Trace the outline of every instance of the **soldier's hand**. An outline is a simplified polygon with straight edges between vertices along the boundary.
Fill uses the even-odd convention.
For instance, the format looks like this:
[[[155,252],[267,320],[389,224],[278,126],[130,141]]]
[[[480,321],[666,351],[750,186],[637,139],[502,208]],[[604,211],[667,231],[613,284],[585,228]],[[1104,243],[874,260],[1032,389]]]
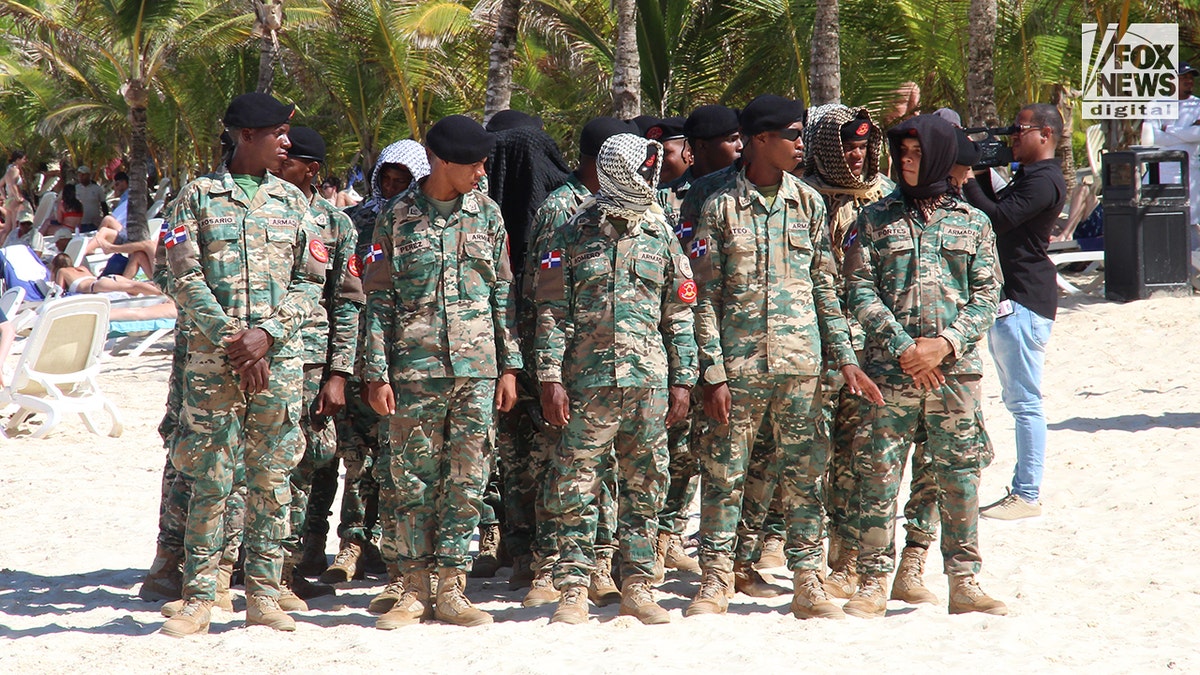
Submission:
[[[731,396],[727,382],[714,385],[705,385],[703,395],[703,404],[705,412],[709,417],[721,424],[728,424],[731,407]]]
[[[669,407],[666,419],[666,426],[671,427],[687,418],[690,407],[690,388],[684,386],[676,385],[669,387]]]
[[[515,371],[510,370],[503,373],[498,380],[495,393],[495,403],[498,410],[502,412],[506,412],[511,411],[517,400],[516,376]]]
[[[266,390],[268,386],[270,376],[269,367],[266,359],[259,359],[244,368],[238,370],[240,381],[239,388],[247,394],[256,394]]]
[[[316,414],[321,416],[332,417],[346,405],[345,393],[346,377],[340,373],[331,373],[330,377],[322,387],[317,399]]]
[[[932,369],[913,375],[914,383],[919,389],[930,391],[934,391],[940,388],[945,382],[945,377],[940,368],[934,367]]]
[[[383,382],[368,382],[366,386],[367,396],[367,402],[376,413],[383,416],[390,415],[395,413],[395,399],[393,391],[389,383]]]
[[[241,370],[256,361],[265,357],[274,340],[267,332],[259,328],[253,328],[239,331],[231,336],[224,338],[226,355],[235,369]]]
[[[904,372],[912,376],[939,366],[942,362],[952,351],[949,342],[942,338],[930,338],[918,337],[913,344],[900,355],[900,364]]]
[[[877,405],[883,405],[884,401],[878,386],[871,380],[859,366],[851,364],[843,367],[841,371],[847,386],[852,394],[860,396]]]
[[[560,383],[554,382],[543,382],[541,388],[541,400],[543,416],[547,422],[553,426],[560,427],[565,426],[570,417],[569,408],[570,404],[569,397],[564,386]]]

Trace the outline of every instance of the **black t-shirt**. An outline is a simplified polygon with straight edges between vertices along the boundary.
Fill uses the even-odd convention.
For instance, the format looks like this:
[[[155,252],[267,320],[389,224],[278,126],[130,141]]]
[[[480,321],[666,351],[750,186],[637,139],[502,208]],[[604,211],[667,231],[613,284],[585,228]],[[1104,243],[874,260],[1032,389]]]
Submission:
[[[966,199],[990,218],[996,235],[997,251],[1004,277],[1003,295],[1048,319],[1055,319],[1058,295],[1056,280],[1056,270],[1047,253],[1050,234],[1065,202],[1067,190],[1059,159],[1048,159],[1025,165],[1018,169],[1011,183],[997,194],[993,190],[989,171],[981,180],[967,181],[963,190]]]

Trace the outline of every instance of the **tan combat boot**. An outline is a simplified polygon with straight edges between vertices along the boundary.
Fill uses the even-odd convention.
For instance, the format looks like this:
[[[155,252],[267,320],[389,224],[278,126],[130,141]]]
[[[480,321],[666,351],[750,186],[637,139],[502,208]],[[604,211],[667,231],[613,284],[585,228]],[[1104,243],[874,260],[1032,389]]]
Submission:
[[[383,614],[391,610],[404,593],[405,587],[403,577],[396,565],[388,565],[389,581],[381,593],[371,600],[368,607],[369,612],[375,614]]]
[[[308,532],[303,535],[303,548],[301,560],[296,566],[296,575],[306,577],[318,577],[329,567],[325,552],[326,536]]]
[[[212,604],[213,607],[230,612],[234,612],[230,590],[230,584],[234,566],[233,562],[221,561],[218,566],[215,593],[215,599]],[[162,615],[169,618],[174,616],[182,610],[185,605],[183,598],[163,604],[159,610]]]
[[[500,538],[500,530],[499,525],[480,525],[479,530],[479,551],[472,565],[470,578],[494,578],[501,565],[499,558]]]
[[[937,600],[936,596],[923,585],[924,564],[928,550],[917,546],[906,546],[902,553],[900,564],[893,580],[891,599],[898,600],[911,604],[919,604],[926,603],[935,604]]]
[[[391,630],[434,618],[430,573],[425,569],[419,569],[410,572],[401,577],[396,584],[402,593],[389,610],[377,619],[376,628],[383,630]]]
[[[708,614],[726,614],[729,600],[734,595],[734,576],[732,572],[724,572],[710,568],[704,570],[699,591],[684,612],[687,617]]]
[[[285,562],[283,565],[280,580],[280,594],[278,598],[278,604],[283,611],[307,611],[308,607],[307,603],[297,595],[293,587],[294,563]]]
[[[138,596],[144,600],[152,601],[175,600],[182,598],[182,587],[183,583],[182,570],[183,558],[162,545],[158,543],[155,559],[143,580]]]
[[[463,626],[478,626],[493,623],[493,616],[474,607],[465,595],[466,575],[464,571],[453,568],[443,568],[438,571],[438,588],[435,603],[435,617],[441,621]]]
[[[973,574],[950,576],[949,581],[950,596],[949,603],[949,614],[956,614],[976,612],[1002,616],[1008,613],[1006,605],[1001,601],[991,598],[983,592]]]
[[[783,537],[773,534],[765,536],[762,542],[762,549],[758,561],[754,566],[755,569],[761,570],[781,568],[786,568],[785,551],[785,541]]]
[[[551,618],[549,623],[584,624],[588,622],[588,589],[581,585],[571,585],[562,592],[557,609]]]
[[[621,592],[612,576],[612,550],[608,549],[597,553],[596,565],[590,576],[588,593],[590,601],[599,607],[603,607],[620,602],[621,598]]]
[[[669,534],[664,559],[665,567],[675,569],[693,574],[700,574],[701,569],[697,560],[686,554],[682,536],[678,534]]]
[[[343,540],[341,546],[332,563],[319,577],[320,582],[330,584],[343,583],[353,579],[362,578],[358,566],[359,559],[362,554],[362,545],[355,541]]]
[[[665,582],[666,562],[666,556],[669,545],[670,533],[660,531],[655,542],[655,561],[651,583],[656,586]]]
[[[831,537],[830,572],[823,583],[826,593],[832,597],[846,599],[852,597],[858,589],[860,581],[857,566],[858,550],[853,548],[844,548],[844,542],[835,547]]]
[[[530,586],[535,575],[533,568],[533,556],[528,554],[523,554],[515,557],[513,564],[513,572],[509,579],[508,584],[509,590],[519,590]]]
[[[764,577],[747,562],[737,562],[734,566],[734,584],[735,590],[751,597],[766,598],[776,597],[786,593],[786,589],[780,586],[769,583]]]
[[[794,616],[801,619],[814,618],[837,619],[845,619],[845,613],[834,603],[830,599],[824,589],[817,571],[801,569],[795,572],[793,581],[794,585],[793,598],[790,607]]]
[[[619,611],[619,615],[632,616],[647,625],[665,624],[670,622],[669,612],[655,602],[649,576],[641,575],[632,575],[625,580],[621,589],[621,601]]]
[[[534,607],[543,606],[560,600],[560,591],[555,588],[553,581],[553,570],[551,566],[547,565],[537,572],[532,581],[529,589],[522,602],[523,607]]]
[[[867,575],[861,578],[861,585],[856,592],[842,608],[845,614],[856,617],[866,619],[877,618],[885,616],[887,608],[887,573]]]
[[[281,607],[277,599],[265,594],[257,594],[247,599],[247,605],[245,625],[260,625],[265,626],[275,630],[288,632],[297,630],[295,622]]]
[[[180,637],[197,634],[206,634],[209,629],[212,602],[210,601],[192,598],[182,602],[182,607],[161,626],[159,633],[173,637]]]

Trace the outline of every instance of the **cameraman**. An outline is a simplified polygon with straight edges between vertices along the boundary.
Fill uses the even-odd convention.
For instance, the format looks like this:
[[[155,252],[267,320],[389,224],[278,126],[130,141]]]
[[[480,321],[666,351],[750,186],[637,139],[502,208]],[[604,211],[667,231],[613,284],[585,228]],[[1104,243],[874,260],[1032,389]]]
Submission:
[[[1041,384],[1046,348],[1057,309],[1056,269],[1046,253],[1052,228],[1060,213],[1068,191],[1055,150],[1063,131],[1063,121],[1056,107],[1046,104],[1030,104],[1019,111],[1012,136],[1013,159],[1021,165],[1008,187],[994,193],[989,170],[980,170],[962,186],[966,200],[989,216],[996,234],[996,248],[1004,278],[1003,293],[996,320],[989,332],[989,346],[1001,381],[1004,404],[1015,419],[1017,461],[1011,489],[1005,498],[981,510],[981,516],[1009,520],[1041,515],[1039,493],[1042,477],[1047,433],[1042,401]]]

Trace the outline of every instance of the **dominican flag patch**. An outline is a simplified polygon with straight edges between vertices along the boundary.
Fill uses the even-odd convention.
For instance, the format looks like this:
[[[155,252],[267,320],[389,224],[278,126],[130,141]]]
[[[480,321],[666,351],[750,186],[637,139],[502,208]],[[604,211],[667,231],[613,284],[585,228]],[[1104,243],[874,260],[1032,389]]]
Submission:
[[[552,250],[544,254],[541,259],[541,269],[561,268],[562,262],[561,252],[557,250]]]
[[[370,264],[382,260],[384,256],[382,246],[378,244],[373,244],[364,259],[365,264]]]
[[[684,221],[676,224],[675,231],[676,236],[681,240],[691,237],[693,233],[693,227],[690,222]]]
[[[692,242],[690,252],[690,258],[699,258],[708,254],[708,239],[699,239]]]
[[[164,230],[163,237],[163,243],[168,250],[176,245],[186,242],[188,239],[187,231],[185,226],[179,225],[168,231]]]

